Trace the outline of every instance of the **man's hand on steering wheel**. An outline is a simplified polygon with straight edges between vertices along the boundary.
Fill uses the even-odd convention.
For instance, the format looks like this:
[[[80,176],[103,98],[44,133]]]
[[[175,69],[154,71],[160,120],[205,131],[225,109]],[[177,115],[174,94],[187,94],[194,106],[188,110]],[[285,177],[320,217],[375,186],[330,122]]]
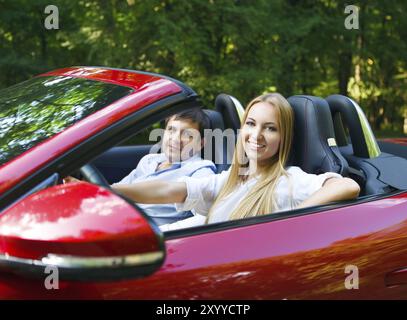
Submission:
[[[63,177],[62,182],[65,184],[74,182],[78,182],[82,181],[78,179],[71,176],[68,176],[64,178]]]
[[[89,163],[80,168],[78,171],[85,181],[107,188],[110,188],[110,184],[108,183],[104,177],[97,168],[93,165]],[[71,176],[68,176],[63,179],[63,183],[79,182],[82,181],[78,179]]]

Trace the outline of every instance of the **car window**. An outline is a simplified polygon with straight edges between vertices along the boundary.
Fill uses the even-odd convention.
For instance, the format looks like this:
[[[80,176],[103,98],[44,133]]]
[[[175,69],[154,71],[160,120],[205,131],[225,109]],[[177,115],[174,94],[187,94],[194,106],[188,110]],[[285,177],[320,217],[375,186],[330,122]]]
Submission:
[[[0,166],[8,161],[84,118],[132,92],[131,88],[116,85],[92,80],[62,76],[52,76],[50,77],[37,77],[0,91]]]

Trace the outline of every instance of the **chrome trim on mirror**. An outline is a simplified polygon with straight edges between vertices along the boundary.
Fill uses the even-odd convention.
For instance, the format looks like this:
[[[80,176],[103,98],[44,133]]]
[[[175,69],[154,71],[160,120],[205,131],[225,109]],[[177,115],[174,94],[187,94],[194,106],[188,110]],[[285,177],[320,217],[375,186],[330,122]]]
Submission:
[[[360,124],[363,132],[364,138],[368,152],[369,158],[373,158],[378,156],[382,153],[381,152],[374,135],[369,123],[363,111],[359,105],[352,99],[349,98],[354,107],[357,112]]]
[[[38,260],[37,260],[22,258],[15,257],[8,254],[0,254],[0,267],[5,263],[15,263],[28,265],[37,266],[43,266],[42,262]]]
[[[101,257],[83,257],[64,255],[48,254],[47,257],[42,258],[41,262],[46,265],[53,265],[58,267],[71,268],[93,268],[116,267],[132,267],[156,263],[163,259],[164,255],[162,252],[149,252],[147,253],[123,256]]]
[[[6,262],[43,267],[51,265],[62,268],[80,268],[88,270],[92,269],[103,268],[126,267],[134,267],[157,263],[164,258],[164,253],[158,251],[156,252],[151,252],[139,254],[121,256],[101,257],[82,257],[65,255],[49,254],[40,260],[20,258],[8,255],[9,254],[0,254],[0,266]]]

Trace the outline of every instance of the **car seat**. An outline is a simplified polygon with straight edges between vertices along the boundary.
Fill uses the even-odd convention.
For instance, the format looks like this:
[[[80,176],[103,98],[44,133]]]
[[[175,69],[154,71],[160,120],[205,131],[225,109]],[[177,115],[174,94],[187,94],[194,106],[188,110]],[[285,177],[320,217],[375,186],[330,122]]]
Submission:
[[[329,107],[326,101],[322,98],[306,95],[298,95],[287,98],[294,111],[294,130],[293,143],[290,158],[288,164],[298,166],[307,173],[318,174],[326,172],[333,172],[341,174],[343,176],[348,176],[348,164],[345,158],[341,155],[336,143],[333,125]]]

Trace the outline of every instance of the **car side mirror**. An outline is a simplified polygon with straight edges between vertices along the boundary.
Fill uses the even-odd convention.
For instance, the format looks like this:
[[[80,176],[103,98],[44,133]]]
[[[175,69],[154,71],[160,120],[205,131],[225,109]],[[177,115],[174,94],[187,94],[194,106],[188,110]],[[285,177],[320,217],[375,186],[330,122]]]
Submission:
[[[139,278],[151,274],[160,268],[165,258],[165,250],[163,236],[158,227],[134,205],[111,191],[96,185],[80,182],[54,186],[40,191],[21,200],[0,214],[0,272],[11,272],[30,277],[44,277],[44,270],[48,265],[57,268],[60,280],[99,281],[107,281]]]

